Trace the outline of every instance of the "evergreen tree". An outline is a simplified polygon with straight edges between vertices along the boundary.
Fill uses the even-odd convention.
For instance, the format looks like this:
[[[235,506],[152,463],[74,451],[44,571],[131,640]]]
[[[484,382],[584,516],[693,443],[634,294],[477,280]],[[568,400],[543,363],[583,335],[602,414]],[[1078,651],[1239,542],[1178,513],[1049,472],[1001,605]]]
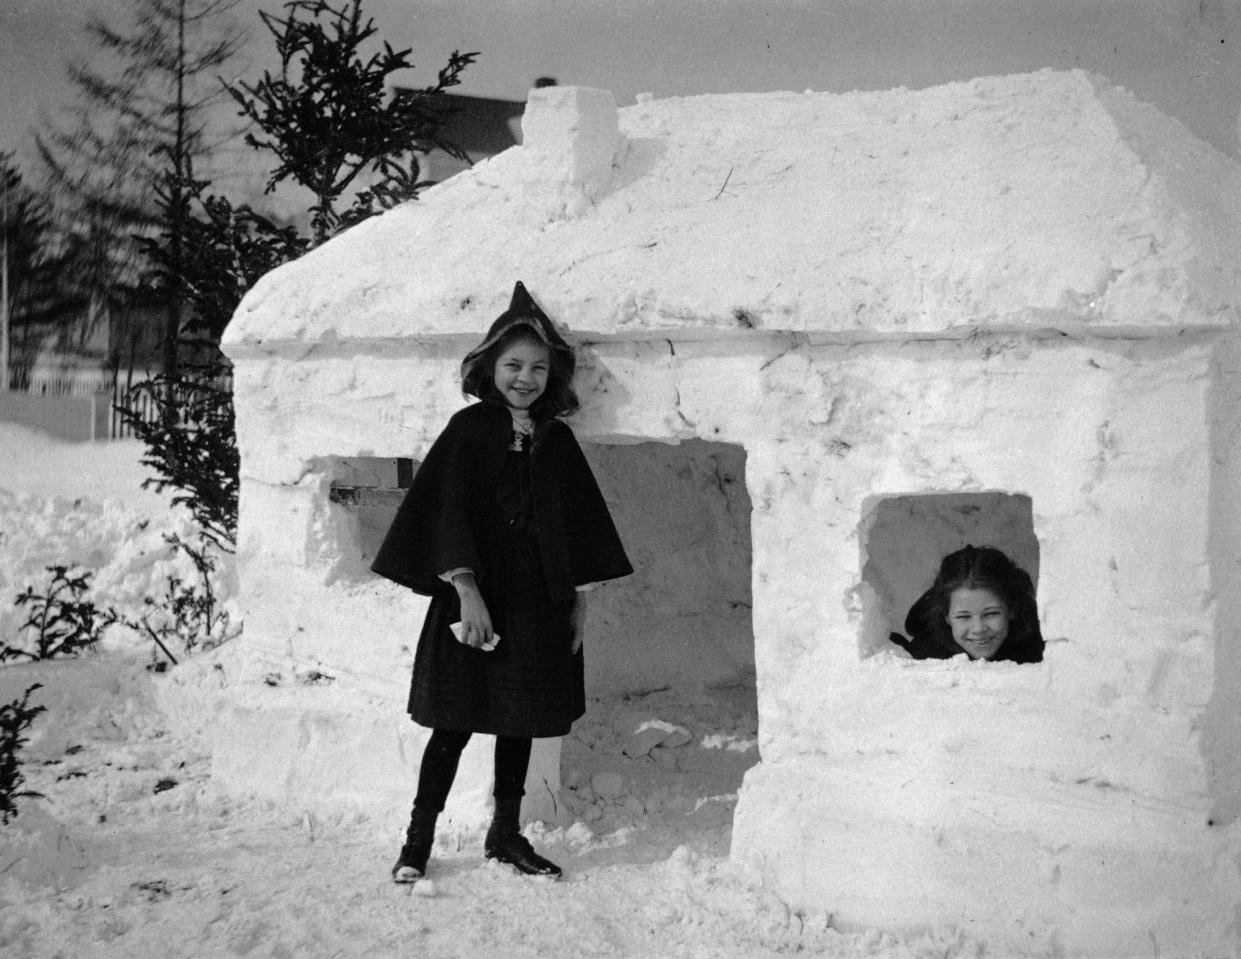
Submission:
[[[257,84],[238,82],[227,87],[243,111],[263,132],[245,136],[250,145],[273,152],[278,162],[267,185],[268,192],[289,179],[312,191],[312,242],[317,245],[339,230],[398,202],[413,198],[421,187],[417,155],[437,147],[463,160],[466,154],[440,135],[450,108],[443,91],[458,84],[460,75],[478,54],[453,52],[433,86],[390,96],[387,82],[394,72],[411,68],[409,49],[396,51],[385,41],[380,52],[363,53],[376,31],[373,20],[362,16],[362,0],[338,8],[323,0],[290,0],[285,19],[265,13],[260,14],[274,38],[280,59],[280,73],[266,72]],[[339,212],[337,204],[365,172],[378,177],[375,186],[359,192],[351,208]]]
[[[157,202],[162,214],[163,229],[157,236],[145,239],[142,245],[160,283],[179,289],[182,308],[181,341],[191,359],[187,369],[223,362],[217,348],[227,325],[245,293],[268,271],[304,253],[310,242],[290,226],[282,226],[244,204],[235,208],[227,198],[209,193],[209,181],[178,177],[170,171],[156,191]],[[182,208],[174,214],[172,207],[176,204]]]
[[[227,552],[234,549],[238,506],[239,466],[229,368],[218,347],[223,331],[247,290],[267,271],[302,254],[309,244],[291,227],[281,227],[246,206],[235,208],[227,199],[206,194],[207,182],[189,179],[174,184],[171,172],[158,192],[161,210],[176,202],[184,206],[179,216],[164,213],[165,232],[146,241],[147,253],[162,275],[175,278],[183,311],[181,341],[193,358],[176,374],[156,376],[139,384],[118,411],[148,448],[143,460],[158,475],[142,485],[179,490],[172,500],[189,506],[208,540]],[[159,414],[145,417],[139,408],[142,395],[149,397]],[[176,222],[179,231],[179,254],[174,258],[168,232]]]
[[[43,339],[52,329],[57,315],[64,307],[57,276],[57,264],[52,254],[50,220],[45,202],[26,185],[11,153],[0,152],[0,390],[25,387],[28,383],[29,369]]]
[[[276,39],[282,66],[279,78],[268,72],[257,85],[236,84],[227,89],[264,133],[246,138],[255,148],[273,150],[279,163],[268,185],[269,191],[286,178],[310,189],[316,197],[310,238],[279,226],[249,208],[209,194],[209,183],[194,179],[192,164],[167,168],[155,192],[163,228],[142,245],[166,287],[177,291],[183,311],[182,336],[200,346],[201,364],[140,384],[139,391],[149,393],[163,414],[154,421],[144,420],[132,404],[119,410],[149,447],[144,461],[158,472],[151,485],[178,488],[210,539],[224,550],[234,548],[237,512],[238,464],[231,392],[221,378],[227,366],[215,348],[242,297],[263,274],[376,210],[415,196],[419,189],[417,152],[437,147],[465,156],[438,134],[448,113],[444,92],[476,55],[454,53],[433,87],[384,100],[388,76],[408,66],[408,50],[396,53],[388,45],[364,62],[360,48],[376,33],[371,19],[363,22],[360,0],[339,11],[321,0],[294,0],[286,5],[287,19],[261,15]],[[351,209],[338,213],[336,204],[364,170],[376,174],[378,183],[358,193]]]
[[[161,212],[179,216],[185,204],[173,203],[166,212],[155,204],[156,188],[166,183],[179,184],[192,178],[195,162],[220,144],[220,136],[208,134],[209,111],[224,95],[216,74],[238,50],[243,36],[227,17],[239,0],[131,0],[129,25],[119,30],[96,15],[86,28],[108,68],[74,64],[68,70],[79,97],[68,128],[51,127],[36,137],[65,236],[64,250],[88,302],[88,327],[130,303],[148,275],[140,238],[159,232]],[[172,271],[172,286],[158,290],[165,309],[160,341],[163,373],[174,376],[178,365],[181,294]],[[179,225],[167,224],[173,259],[181,257]]]

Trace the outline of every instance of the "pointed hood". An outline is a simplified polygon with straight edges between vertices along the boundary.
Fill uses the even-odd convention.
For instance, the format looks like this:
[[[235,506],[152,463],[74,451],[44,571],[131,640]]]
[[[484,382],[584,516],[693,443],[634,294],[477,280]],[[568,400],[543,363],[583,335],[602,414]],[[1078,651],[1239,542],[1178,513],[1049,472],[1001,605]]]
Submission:
[[[484,353],[515,326],[522,325],[527,327],[551,350],[572,354],[572,349],[556,329],[554,324],[532,297],[522,282],[518,280],[515,285],[509,306],[492,324],[482,342],[467,354],[463,362],[463,369]]]
[[[494,346],[517,327],[533,335],[548,348],[550,359],[548,389],[530,408],[532,415],[540,421],[556,416],[570,414],[578,408],[579,401],[572,384],[576,366],[574,350],[565,340],[552,322],[530,295],[523,283],[518,281],[515,286],[509,307],[492,324],[482,342],[467,354],[461,365],[462,389],[467,396],[474,396],[486,401],[504,403],[494,387],[493,370],[483,361]]]

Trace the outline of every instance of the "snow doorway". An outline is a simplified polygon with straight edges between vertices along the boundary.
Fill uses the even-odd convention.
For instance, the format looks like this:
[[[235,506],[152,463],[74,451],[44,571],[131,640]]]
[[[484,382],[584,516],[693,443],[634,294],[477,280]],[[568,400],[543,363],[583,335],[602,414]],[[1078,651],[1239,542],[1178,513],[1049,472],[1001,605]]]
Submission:
[[[754,642],[751,609],[751,506],[745,482],[745,451],[737,445],[691,440],[675,445],[651,442],[632,445],[583,444],[636,570],[634,575],[590,594],[586,630],[587,713],[564,742],[562,757],[563,800],[570,818],[587,823],[597,835],[628,829],[634,861],[664,858],[679,844],[720,855],[728,852],[736,795],[746,770],[758,761]]]
[[[869,599],[861,643],[862,658],[892,647],[888,639],[890,632],[904,633],[904,620],[912,604],[932,585],[943,556],[968,544],[998,547],[1029,573],[1037,591],[1039,568],[1039,545],[1033,529],[1033,505],[1030,496],[998,492],[910,495],[880,499],[869,504],[862,525],[862,580]]]

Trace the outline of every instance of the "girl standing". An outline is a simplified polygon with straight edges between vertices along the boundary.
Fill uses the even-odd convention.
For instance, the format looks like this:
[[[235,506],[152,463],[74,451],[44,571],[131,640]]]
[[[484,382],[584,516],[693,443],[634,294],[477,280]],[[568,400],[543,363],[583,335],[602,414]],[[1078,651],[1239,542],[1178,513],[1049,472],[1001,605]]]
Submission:
[[[432,598],[417,646],[408,711],[414,721],[433,730],[422,759],[411,821],[392,875],[396,882],[411,882],[425,874],[436,823],[455,776],[461,753],[473,732],[496,735],[493,821],[484,842],[485,855],[530,874],[560,876],[560,868],[536,853],[520,832],[519,815],[533,738],[564,736],[585,708],[582,638],[584,608],[578,588],[633,572],[590,468],[569,427],[559,417],[575,411],[574,353],[519,281],[509,306],[462,364],[462,391],[482,401],[456,412],[427,454],[372,565],[373,571]]]

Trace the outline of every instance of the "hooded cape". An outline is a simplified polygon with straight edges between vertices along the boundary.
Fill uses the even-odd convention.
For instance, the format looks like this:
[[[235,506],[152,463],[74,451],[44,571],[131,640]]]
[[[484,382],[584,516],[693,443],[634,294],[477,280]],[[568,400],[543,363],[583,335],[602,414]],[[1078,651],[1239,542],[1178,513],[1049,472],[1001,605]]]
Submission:
[[[487,564],[478,547],[486,539],[474,525],[486,511],[475,505],[495,490],[513,430],[508,408],[485,402],[465,407],[453,416],[419,468],[371,567],[374,572],[424,595],[433,595],[444,572],[464,566],[485,577]],[[530,477],[534,513],[532,525],[552,600],[570,600],[577,586],[622,577],[633,571],[592,472],[569,426],[554,419],[537,425],[531,450]]]

